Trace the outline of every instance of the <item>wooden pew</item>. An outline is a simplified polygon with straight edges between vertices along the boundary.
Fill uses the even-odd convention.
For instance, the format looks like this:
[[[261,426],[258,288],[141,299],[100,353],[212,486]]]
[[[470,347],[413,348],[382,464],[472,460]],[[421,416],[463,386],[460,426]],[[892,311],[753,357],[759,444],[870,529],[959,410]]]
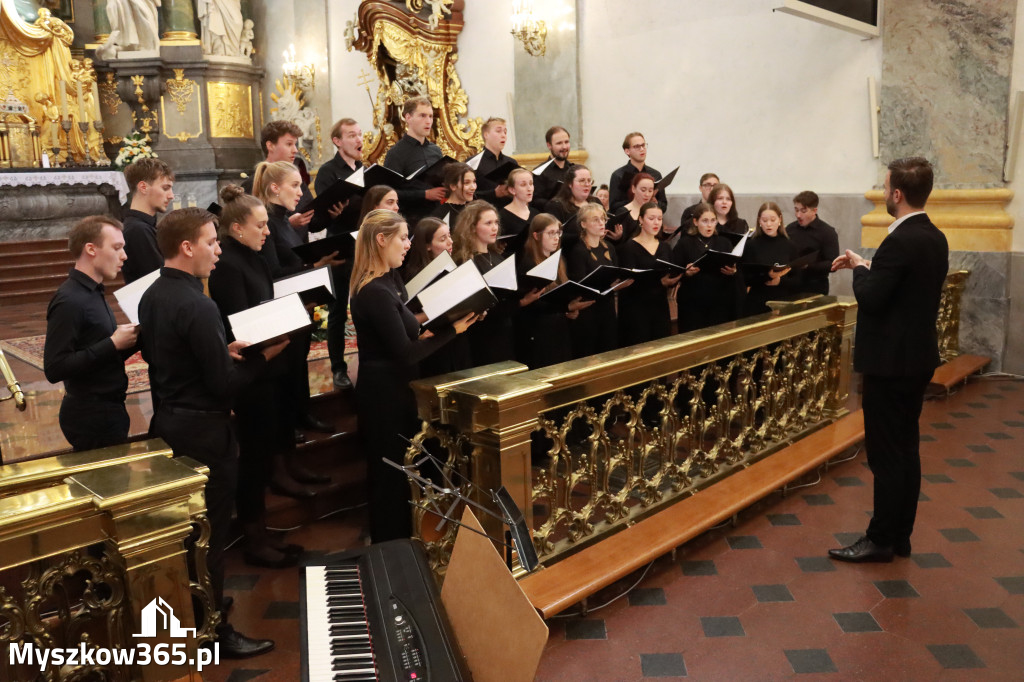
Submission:
[[[627,529],[531,575],[522,578],[519,583],[535,608],[546,618],[553,616],[725,520],[862,441],[864,432],[862,411],[858,410],[807,436],[742,470],[737,472]]]
[[[947,395],[956,384],[966,381],[969,376],[984,369],[990,362],[989,358],[976,355],[960,355],[937,368],[930,382],[930,387],[943,389]]]

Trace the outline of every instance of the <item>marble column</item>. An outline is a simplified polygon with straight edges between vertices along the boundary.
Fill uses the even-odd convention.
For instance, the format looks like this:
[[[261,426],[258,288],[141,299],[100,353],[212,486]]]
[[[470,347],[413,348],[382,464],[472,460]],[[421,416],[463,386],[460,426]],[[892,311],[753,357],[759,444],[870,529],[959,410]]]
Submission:
[[[1010,344],[1023,342],[1009,339],[1010,267],[1013,221],[1005,209],[1013,194],[1002,181],[1017,0],[976,0],[970,3],[929,0],[902,0],[885,4],[879,126],[881,159],[879,185],[884,177],[886,162],[899,157],[924,156],[932,162],[936,173],[935,190],[927,208],[950,242],[950,269],[969,269],[972,273],[962,300],[960,350],[992,357],[992,369],[999,369]],[[880,191],[876,189],[865,196],[876,204],[875,210],[862,218],[862,245],[872,250],[882,241],[891,218],[885,213]]]
[[[195,23],[195,15],[192,0],[163,0],[161,7],[161,15],[163,31],[162,40],[167,41],[192,41],[198,39]]]

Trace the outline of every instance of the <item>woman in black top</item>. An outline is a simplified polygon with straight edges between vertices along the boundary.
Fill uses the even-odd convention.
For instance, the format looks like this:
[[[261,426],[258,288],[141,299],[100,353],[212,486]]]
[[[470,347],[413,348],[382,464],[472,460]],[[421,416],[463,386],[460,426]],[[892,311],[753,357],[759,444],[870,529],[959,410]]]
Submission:
[[[365,192],[361,206],[359,218],[360,225],[364,217],[370,212],[378,209],[389,210],[395,212],[399,211],[398,193],[394,189],[386,185],[375,185]]]
[[[419,426],[415,397],[409,383],[418,377],[417,363],[464,331],[475,320],[471,314],[437,333],[420,333],[420,323],[406,305],[406,289],[398,273],[410,244],[407,224],[399,214],[385,209],[368,213],[360,227],[350,285],[352,317],[359,340],[359,372],[356,393],[359,435],[368,459],[371,540],[375,543],[410,536],[412,531],[409,484],[404,474],[383,462],[382,457],[402,465],[407,444],[402,437],[413,438]]]
[[[788,265],[797,255],[797,248],[789,239],[782,221],[782,210],[775,202],[766,202],[759,207],[755,236],[749,240],[745,248],[743,262],[756,266]],[[765,303],[769,300],[784,300],[795,295],[794,279],[788,276],[790,268],[769,269],[766,274],[763,268],[755,267],[747,270],[746,275],[747,295],[745,301],[744,316],[754,315],[771,311]]]
[[[538,213],[531,205],[534,194],[533,173],[523,168],[517,168],[510,172],[506,184],[510,193],[511,201],[500,209],[501,235],[505,251],[521,254],[525,245],[530,223]]]
[[[723,183],[717,183],[709,194],[708,202],[713,206],[717,220],[719,233],[727,232],[740,235],[749,233],[749,227],[747,221],[739,217],[735,204],[735,200],[733,192],[729,186]]]
[[[262,375],[234,399],[234,408],[239,446],[239,473],[236,492],[236,512],[244,534],[244,558],[248,564],[279,568],[295,565],[302,550],[300,546],[284,544],[267,534],[265,519],[265,492],[273,471],[274,478],[296,488],[300,485],[292,480],[284,463],[285,456],[294,452],[292,402],[288,400],[288,365],[285,353],[268,362]],[[220,239],[222,254],[208,281],[210,296],[219,307],[229,342],[235,340],[227,317],[273,298],[273,282],[268,265],[259,253],[270,233],[267,212],[262,202],[234,184],[221,189]]]
[[[668,336],[671,330],[668,291],[681,279],[682,273],[675,275],[646,275],[619,294],[619,346],[628,346]],[[671,262],[672,255],[670,249],[656,238],[662,224],[663,214],[659,204],[653,201],[642,205],[639,214],[641,231],[638,235],[618,248],[620,265],[629,268],[651,270],[660,270],[664,267],[658,261]]]
[[[599,204],[589,204],[579,209],[578,219],[582,229],[581,239],[565,256],[568,279],[579,281],[601,265],[618,266],[619,262],[616,251],[605,239],[607,214]],[[616,349],[618,336],[615,293],[599,298],[591,308],[581,310],[577,319],[570,322],[570,328],[574,357],[578,358]]]
[[[451,163],[444,168],[443,185],[448,191],[446,200],[431,211],[430,216],[438,218],[447,218],[447,222],[451,224],[455,222],[458,215],[467,204],[474,200],[477,187],[476,172],[468,165],[464,163]]]
[[[582,311],[592,306],[594,301],[585,302],[578,298],[565,305],[555,305],[541,298],[519,309],[515,323],[517,338],[517,358],[532,369],[571,360],[572,353],[569,322],[578,318]],[[552,215],[543,213],[536,216],[531,223],[522,258],[516,269],[521,277],[532,268],[559,251],[561,232],[558,220]],[[542,294],[567,280],[564,261],[559,257],[556,280],[541,290]]]
[[[641,172],[634,175],[631,181],[629,191],[630,201],[616,211],[614,225],[608,232],[607,238],[613,245],[618,246],[627,242],[632,239],[640,232],[639,217],[640,207],[649,202],[655,200],[655,180],[650,174]]]
[[[453,260],[460,265],[472,259],[481,274],[485,274],[504,260],[497,246],[497,239],[500,229],[497,209],[487,202],[478,200],[470,203],[460,214],[455,227],[454,236]],[[502,361],[513,360],[515,355],[514,344],[513,316],[522,302],[515,297],[503,293],[498,303],[488,311],[482,320],[472,328],[467,337],[471,352],[472,366],[476,367]]]
[[[685,332],[719,324],[735,319],[736,281],[737,267],[729,266],[717,268],[696,262],[709,250],[728,252],[733,249],[731,241],[717,233],[717,217],[713,207],[706,203],[699,203],[692,211],[693,223],[673,251],[673,261],[678,265],[686,267],[685,275],[681,280],[677,295],[679,332]]]
[[[579,208],[592,199],[590,193],[593,186],[593,182],[590,170],[585,165],[577,164],[569,167],[566,172],[566,180],[554,198],[547,202],[544,208],[544,212],[554,215],[562,224],[563,234],[562,240],[563,248],[570,249],[579,241],[580,229],[578,221],[574,219]],[[597,199],[593,197],[593,201],[599,203]]]

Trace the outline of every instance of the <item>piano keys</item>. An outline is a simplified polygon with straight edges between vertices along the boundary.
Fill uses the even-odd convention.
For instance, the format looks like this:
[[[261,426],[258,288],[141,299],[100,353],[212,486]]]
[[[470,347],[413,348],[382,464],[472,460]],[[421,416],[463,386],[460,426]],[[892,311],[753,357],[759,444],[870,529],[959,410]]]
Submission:
[[[433,576],[420,543],[412,540],[397,540],[322,558],[316,564],[303,566],[300,581],[301,594],[302,678],[305,682],[342,682],[370,680],[393,681],[451,681],[471,679],[448,623]]]

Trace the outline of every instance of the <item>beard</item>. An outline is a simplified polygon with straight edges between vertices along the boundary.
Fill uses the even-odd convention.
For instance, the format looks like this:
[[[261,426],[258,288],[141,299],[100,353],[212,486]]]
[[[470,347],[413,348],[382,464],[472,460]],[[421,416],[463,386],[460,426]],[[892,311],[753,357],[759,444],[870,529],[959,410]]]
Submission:
[[[887,212],[890,216],[895,217],[896,215],[896,206],[891,197],[886,197],[885,202]]]

